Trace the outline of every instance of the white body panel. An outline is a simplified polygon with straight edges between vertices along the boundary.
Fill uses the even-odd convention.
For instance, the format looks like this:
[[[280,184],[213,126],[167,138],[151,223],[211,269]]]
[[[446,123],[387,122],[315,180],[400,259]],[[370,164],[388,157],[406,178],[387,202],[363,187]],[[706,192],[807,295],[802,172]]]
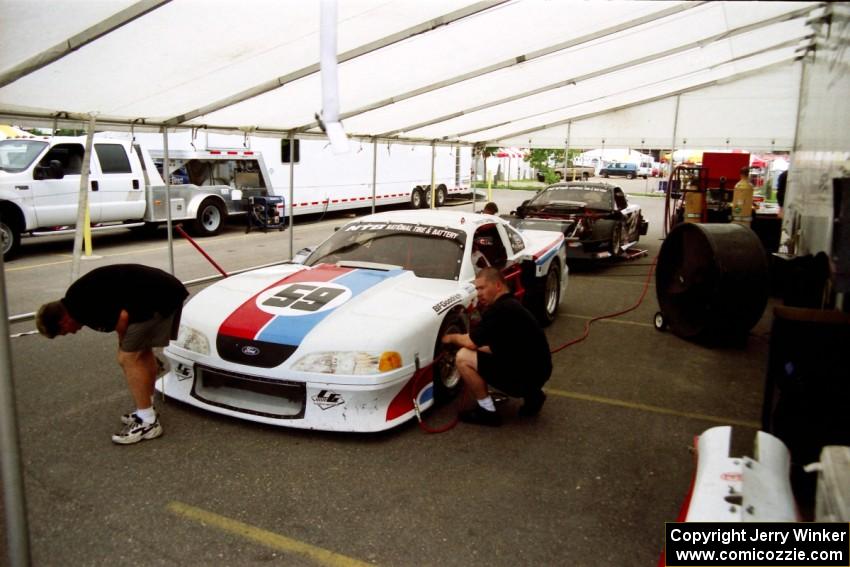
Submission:
[[[299,159],[294,165],[294,215],[372,206],[374,144],[352,142],[350,153],[335,155],[325,140],[300,139]],[[432,146],[378,143],[377,151],[375,199],[376,205],[404,205],[410,202],[412,193],[417,187],[429,192],[431,184]],[[287,215],[290,207],[290,163],[282,159],[281,139],[257,136],[247,138],[236,135],[199,133],[193,140],[191,132],[178,132],[169,135],[169,153],[194,150],[211,150],[256,151],[264,156],[269,176],[270,194],[285,197]],[[444,186],[449,197],[470,193],[471,148],[438,146],[435,150],[434,170],[436,187]],[[162,150],[162,135],[141,133],[135,137],[149,147]]]
[[[421,278],[403,267],[382,265],[368,269],[356,263],[318,264],[309,267],[293,263],[261,269],[225,279],[204,289],[185,306],[181,321],[181,336],[164,350],[173,369],[157,383],[157,388],[174,398],[210,411],[259,422],[291,427],[345,431],[375,431],[390,428],[414,416],[414,397],[422,410],[433,404],[432,366],[440,328],[449,314],[465,317],[476,303],[471,247],[464,245],[458,279]],[[509,224],[493,216],[443,211],[394,211],[364,217],[347,225],[440,227],[454,232],[465,243],[470,243],[478,228],[495,226],[508,235]],[[554,261],[561,267],[560,300],[564,298],[567,279],[563,234],[531,230],[521,235],[514,230],[513,245],[504,270],[525,266],[531,277],[545,277]],[[400,361],[393,369],[362,374],[306,368],[304,360],[325,353],[398,353]],[[314,293],[330,293],[339,294],[316,309],[317,300],[310,300]],[[311,309],[305,310],[296,307],[302,300]]]

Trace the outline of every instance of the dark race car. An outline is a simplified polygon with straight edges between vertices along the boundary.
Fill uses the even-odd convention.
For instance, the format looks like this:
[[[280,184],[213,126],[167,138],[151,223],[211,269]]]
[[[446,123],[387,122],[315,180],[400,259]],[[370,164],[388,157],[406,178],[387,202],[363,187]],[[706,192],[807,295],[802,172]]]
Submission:
[[[640,236],[646,234],[648,225],[642,216],[640,205],[629,204],[621,188],[607,183],[573,182],[555,184],[547,187],[530,200],[524,202],[513,214],[512,224],[521,229],[549,230],[562,232],[566,238],[567,259],[597,259],[620,256],[623,252],[637,243]]]

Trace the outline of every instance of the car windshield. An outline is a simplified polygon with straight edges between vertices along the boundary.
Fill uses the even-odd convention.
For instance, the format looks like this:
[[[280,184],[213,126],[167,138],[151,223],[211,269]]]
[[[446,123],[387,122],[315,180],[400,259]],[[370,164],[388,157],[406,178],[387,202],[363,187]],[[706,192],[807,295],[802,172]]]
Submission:
[[[318,247],[305,261],[305,265],[312,266],[322,263],[355,262],[366,262],[398,266],[414,272],[417,277],[453,280],[458,280],[466,237],[462,231],[428,225],[380,222],[376,223],[360,222],[346,225]]]
[[[11,173],[23,171],[31,164],[47,145],[45,141],[29,140],[17,140],[12,139],[0,141],[0,169]]]
[[[564,187],[553,186],[538,194],[527,206],[532,207],[541,207],[574,206],[582,202],[588,209],[611,210],[613,202],[610,189],[584,186]]]

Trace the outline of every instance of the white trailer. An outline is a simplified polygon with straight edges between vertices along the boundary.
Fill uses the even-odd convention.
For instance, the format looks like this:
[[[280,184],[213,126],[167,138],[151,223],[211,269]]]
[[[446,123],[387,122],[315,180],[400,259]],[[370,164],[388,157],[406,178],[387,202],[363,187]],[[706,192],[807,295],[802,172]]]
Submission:
[[[381,142],[377,143],[352,141],[350,153],[340,155],[334,154],[326,140],[306,139],[294,141],[293,199],[290,204],[290,160],[289,139],[258,136],[247,136],[184,131],[168,134],[169,155],[185,151],[256,152],[263,156],[269,176],[268,187],[270,194],[284,197],[287,215],[291,204],[295,215],[327,212],[371,206],[373,194],[373,165],[375,173],[375,205],[408,205],[414,208],[430,206],[432,175],[432,151],[434,156],[434,190],[437,206],[443,205],[447,199],[471,195],[470,173],[472,152],[470,147],[417,145]],[[137,133],[136,138],[144,141],[147,147],[163,149],[162,134]]]

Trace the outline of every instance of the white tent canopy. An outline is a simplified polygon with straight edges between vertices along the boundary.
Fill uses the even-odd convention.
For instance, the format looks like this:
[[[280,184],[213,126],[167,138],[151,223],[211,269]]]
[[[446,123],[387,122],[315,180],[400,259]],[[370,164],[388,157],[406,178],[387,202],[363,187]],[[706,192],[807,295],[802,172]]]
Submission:
[[[786,150],[792,147],[799,95],[800,64],[795,61],[811,44],[815,19],[827,8],[815,2],[592,2],[528,0],[348,0],[339,3],[338,30],[340,109],[344,126],[351,135],[498,146],[598,147],[603,136],[610,145],[653,148],[680,144]],[[321,82],[319,72],[319,3],[294,0],[208,1],[117,0],[1,0],[0,5],[0,120],[42,125],[80,123],[87,114],[95,113],[100,127],[194,127],[264,133],[321,134],[314,115],[321,110]]]

